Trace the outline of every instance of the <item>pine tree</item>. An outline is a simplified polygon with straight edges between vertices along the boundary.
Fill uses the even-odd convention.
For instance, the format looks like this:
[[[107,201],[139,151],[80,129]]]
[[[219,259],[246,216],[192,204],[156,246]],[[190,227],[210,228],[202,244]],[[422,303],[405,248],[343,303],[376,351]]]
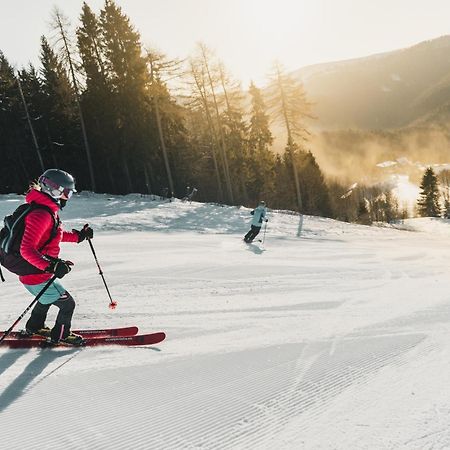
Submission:
[[[121,8],[115,4],[114,0],[106,0],[104,7],[100,14],[100,20],[103,44],[104,60],[104,65],[113,88],[119,94],[129,93],[134,101],[145,89],[145,84],[147,77],[146,64],[145,59],[142,54],[142,49],[139,33],[135,30],[127,16],[123,13]]]
[[[104,44],[101,38],[101,26],[98,18],[87,4],[83,2],[82,12],[80,17],[81,25],[76,31],[78,48],[82,61],[82,68],[85,74],[87,91],[94,91],[99,90],[104,92],[106,90],[107,80],[103,55]]]
[[[45,167],[39,143],[43,141],[38,139],[36,123],[39,125],[40,120],[42,117],[39,113],[40,106],[43,101],[43,97],[41,89],[41,83],[33,66],[30,66],[28,73],[25,69],[20,72],[17,77],[17,84],[26,116],[29,130],[30,131],[36,154],[40,167],[42,173],[45,169]]]
[[[274,176],[275,156],[270,148],[273,142],[273,137],[269,127],[269,115],[267,114],[266,107],[261,91],[252,82],[249,89],[251,97],[251,113],[248,139],[249,157],[250,163],[248,184],[250,197],[253,202],[257,201],[261,198],[266,197],[274,190]]]
[[[322,172],[315,158],[311,152],[300,151],[296,154],[297,158],[297,169],[299,174],[301,190],[303,194],[303,207],[306,214],[332,217],[328,187],[327,186]]]
[[[439,217],[441,214],[441,208],[439,200],[439,184],[436,176],[432,168],[428,167],[425,172],[420,186],[421,190],[420,196],[417,203],[417,209],[420,216],[425,217]]]
[[[42,112],[46,130],[46,140],[45,144],[46,162],[57,167],[62,167],[74,172],[72,168],[80,163],[77,155],[80,143],[75,98],[75,94],[67,73],[62,63],[50,46],[46,38],[41,37],[41,53],[40,57],[42,66],[41,70],[43,99]]]
[[[104,44],[102,36],[102,28],[99,19],[85,2],[80,16],[81,24],[76,30],[78,51],[81,58],[81,64],[80,68],[84,74],[86,86],[81,98],[81,102],[86,113],[86,119],[94,154],[93,161],[98,181],[97,185],[101,192],[121,192],[116,182],[116,175],[119,171],[120,162],[118,145],[119,139],[116,123],[115,95],[110,85],[105,67]]]
[[[132,192],[135,188],[139,177],[135,176],[140,172],[141,164],[139,156],[143,154],[148,147],[147,135],[148,131],[149,105],[147,90],[149,76],[142,50],[139,33],[134,29],[129,19],[112,0],[106,0],[104,8],[100,13],[100,21],[104,67],[107,77],[113,103],[114,125],[117,131],[116,147],[117,151],[117,162],[116,166],[122,173],[120,177],[121,183],[120,188],[121,192]]]
[[[442,190],[442,199],[444,203],[443,208],[443,214],[447,219],[450,218],[450,170],[444,170],[439,173],[438,179]]]
[[[53,50],[45,37],[41,37],[41,56],[40,56],[42,67],[41,71],[42,75],[42,88],[47,100],[47,104],[51,113],[55,114],[62,114],[67,117],[72,117],[75,115],[74,106],[74,92],[65,69],[62,63]]]
[[[22,192],[24,185],[30,179],[27,179],[28,173],[27,166],[24,160],[28,148],[33,146],[26,120],[19,89],[13,67],[9,63],[6,57],[0,51],[0,158],[1,162],[0,167],[0,192]],[[30,166],[39,170],[39,163],[36,157],[31,162]]]

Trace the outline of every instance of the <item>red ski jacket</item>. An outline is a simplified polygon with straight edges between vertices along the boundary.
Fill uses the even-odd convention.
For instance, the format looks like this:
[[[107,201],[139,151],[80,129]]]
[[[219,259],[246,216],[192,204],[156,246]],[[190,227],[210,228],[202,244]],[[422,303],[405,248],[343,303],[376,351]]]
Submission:
[[[54,224],[53,220],[48,211],[41,209],[36,209],[27,214],[25,218],[25,228],[23,237],[21,243],[20,252],[23,258],[31,264],[41,270],[45,270],[49,265],[49,260],[44,258],[44,254],[55,258],[59,256],[60,248],[60,242],[78,242],[78,234],[75,232],[64,232],[60,223],[57,230],[56,235],[46,246],[39,251],[42,246],[50,237]],[[55,220],[59,220],[58,212],[59,206],[51,197],[33,188],[26,196],[26,202],[29,203],[33,202],[47,206],[53,211]],[[37,273],[39,274],[24,275],[19,277],[20,282],[27,285],[33,285],[45,282],[52,277],[52,273]]]

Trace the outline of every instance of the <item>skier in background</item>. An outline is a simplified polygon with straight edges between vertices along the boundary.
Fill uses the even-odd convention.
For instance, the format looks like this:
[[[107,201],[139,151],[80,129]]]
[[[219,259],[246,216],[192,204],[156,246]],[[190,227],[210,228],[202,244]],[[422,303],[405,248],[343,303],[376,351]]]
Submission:
[[[71,232],[63,231],[58,213],[66,204],[75,191],[75,181],[72,175],[59,169],[48,169],[39,178],[38,183],[31,186],[26,198],[27,203],[34,202],[44,206],[47,210],[41,208],[32,210],[25,218],[25,227],[20,248],[20,253],[24,263],[24,274],[19,276],[19,280],[30,293],[36,296],[46,284],[53,275],[60,279],[70,272],[73,263],[59,258],[60,242],[70,242],[79,243],[88,238],[93,238],[93,229],[86,225],[81,231],[73,230]],[[40,333],[49,335],[51,343],[58,343],[60,340],[73,345],[80,345],[83,341],[82,337],[70,332],[72,318],[76,302],[59,281],[55,279],[36,304],[26,325],[26,334]],[[48,311],[51,305],[57,306],[59,310],[54,326],[50,331],[44,329]]]
[[[268,223],[268,219],[266,218],[267,210],[266,206],[264,201],[260,201],[258,206],[250,213],[253,217],[251,224],[251,228],[247,234],[245,235],[244,240],[247,243],[251,243],[259,233],[261,229],[263,221]]]

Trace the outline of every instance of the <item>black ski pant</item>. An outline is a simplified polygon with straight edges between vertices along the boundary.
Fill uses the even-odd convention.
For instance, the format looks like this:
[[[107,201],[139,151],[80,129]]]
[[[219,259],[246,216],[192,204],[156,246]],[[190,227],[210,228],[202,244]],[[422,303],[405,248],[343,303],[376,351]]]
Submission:
[[[70,334],[71,322],[75,306],[75,302],[72,296],[66,291],[61,296],[57,301],[50,304],[43,304],[38,301],[33,309],[30,317],[26,324],[26,328],[28,331],[35,332],[44,327],[48,311],[51,305],[56,305],[59,309],[55,324],[51,331],[51,339],[57,341],[65,338]]]
[[[251,228],[249,232],[245,235],[244,240],[246,242],[252,242],[259,233],[261,229],[261,227],[251,225]]]

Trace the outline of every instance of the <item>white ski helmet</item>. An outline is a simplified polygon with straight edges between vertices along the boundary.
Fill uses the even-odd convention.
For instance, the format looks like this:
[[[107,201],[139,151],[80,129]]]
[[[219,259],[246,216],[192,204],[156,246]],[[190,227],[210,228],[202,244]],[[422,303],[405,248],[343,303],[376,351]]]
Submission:
[[[58,169],[48,169],[39,177],[38,181],[41,191],[49,195],[54,199],[58,200],[64,195],[66,199],[69,199],[76,190],[75,187],[75,181],[74,177],[70,174],[62,170]]]

